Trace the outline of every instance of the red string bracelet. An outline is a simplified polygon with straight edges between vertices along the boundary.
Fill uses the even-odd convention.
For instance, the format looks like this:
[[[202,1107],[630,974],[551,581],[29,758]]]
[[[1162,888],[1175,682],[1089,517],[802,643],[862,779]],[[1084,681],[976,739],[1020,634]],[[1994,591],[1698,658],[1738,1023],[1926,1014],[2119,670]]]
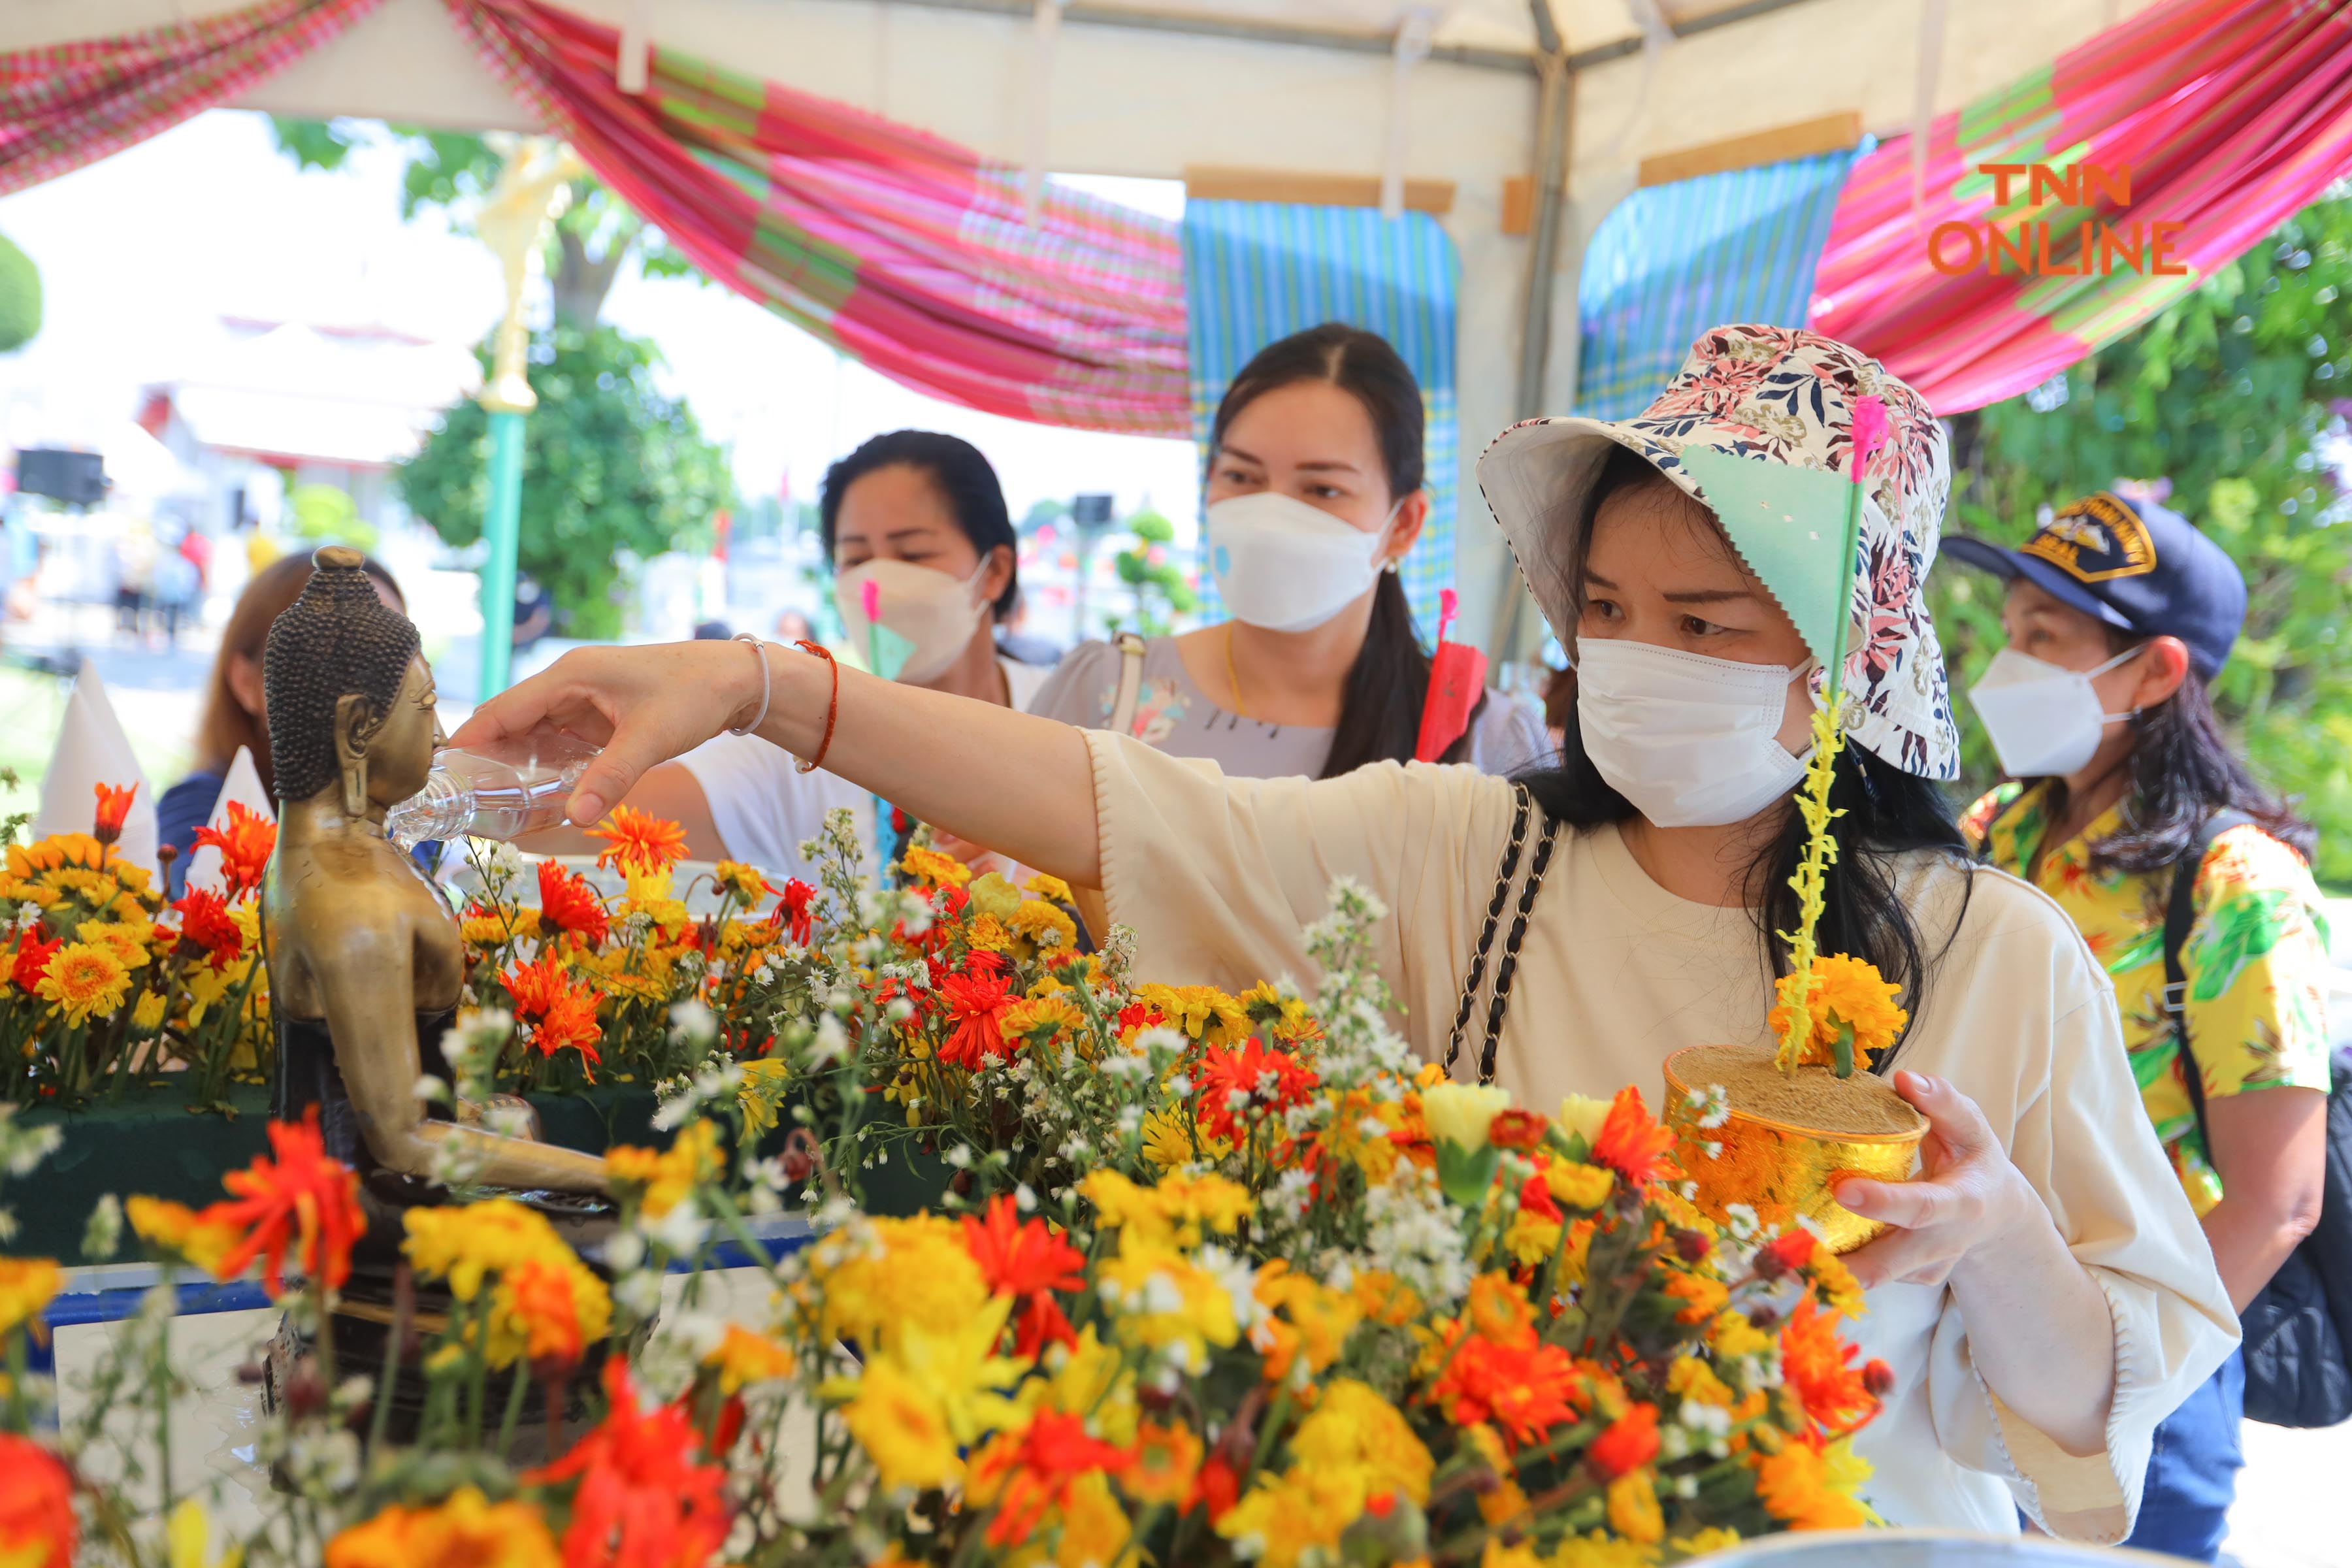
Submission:
[[[835,732],[838,711],[839,691],[839,665],[829,650],[814,642],[803,639],[796,642],[795,647],[824,660],[831,670],[831,690],[820,745],[813,757],[796,763],[796,771],[804,773],[814,771],[821,766],[828,752]]]

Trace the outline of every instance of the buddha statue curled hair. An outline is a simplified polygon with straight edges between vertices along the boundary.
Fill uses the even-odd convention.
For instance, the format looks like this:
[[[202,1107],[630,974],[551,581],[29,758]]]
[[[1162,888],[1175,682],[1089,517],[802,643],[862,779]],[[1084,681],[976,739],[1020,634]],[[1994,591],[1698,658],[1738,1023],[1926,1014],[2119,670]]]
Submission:
[[[383,603],[357,550],[329,545],[315,552],[313,573],[299,598],[273,622],[267,639],[263,663],[267,721],[275,769],[275,794],[282,803],[308,799],[338,780],[339,766],[333,732],[338,704],[344,696],[358,694],[371,705],[377,723],[391,710],[421,639],[409,618]]]

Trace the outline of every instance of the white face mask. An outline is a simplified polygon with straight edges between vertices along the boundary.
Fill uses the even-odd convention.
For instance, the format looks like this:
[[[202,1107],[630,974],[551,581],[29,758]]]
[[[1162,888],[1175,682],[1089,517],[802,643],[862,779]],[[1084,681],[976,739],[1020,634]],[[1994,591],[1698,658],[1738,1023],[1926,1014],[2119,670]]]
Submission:
[[[1789,686],[1812,664],[1794,668],[1729,661],[1630,640],[1578,638],[1576,645],[1576,711],[1584,751],[1606,782],[1657,826],[1723,826],[1745,821],[1797,788],[1811,753],[1793,757],[1780,742]]]
[[[1294,497],[1269,490],[1225,499],[1207,507],[1205,517],[1213,575],[1223,601],[1234,618],[1253,626],[1281,632],[1304,631],[1325,623],[1371,586],[1381,567],[1380,552],[1396,509],[1379,531],[1368,532]]]
[[[1968,696],[1985,726],[2004,772],[2016,778],[2063,776],[2081,770],[2095,755],[2105,724],[2133,718],[2138,710],[2107,714],[2091,680],[2142,651],[2137,646],[2087,671],[2070,670],[2006,647],[1998,652]]]
[[[863,654],[872,644],[868,627],[875,623],[910,647],[891,679],[908,684],[924,684],[946,671],[970,645],[982,609],[976,594],[990,563],[986,556],[971,578],[959,580],[948,574],[904,561],[877,558],[838,574],[834,589],[836,606],[852,644]],[[870,623],[865,611],[865,583],[876,584],[876,616]]]

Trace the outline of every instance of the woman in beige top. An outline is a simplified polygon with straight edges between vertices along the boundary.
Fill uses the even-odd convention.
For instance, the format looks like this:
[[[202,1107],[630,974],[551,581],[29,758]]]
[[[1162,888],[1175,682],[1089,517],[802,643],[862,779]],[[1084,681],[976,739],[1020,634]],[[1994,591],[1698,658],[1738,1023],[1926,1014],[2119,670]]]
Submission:
[[[1567,766],[1524,787],[1461,768],[1376,764],[1335,780],[1236,780],[1119,737],[842,673],[812,658],[701,644],[580,651],[478,711],[458,741],[488,741],[549,721],[609,742],[572,802],[575,820],[592,820],[646,768],[738,723],[801,755],[826,750],[826,766],[1072,882],[1102,887],[1154,976],[1235,985],[1281,971],[1313,979],[1299,927],[1322,914],[1333,877],[1354,877],[1389,905],[1382,961],[1422,1052],[1483,1067],[1528,1102],[1659,1082],[1659,1062],[1685,1044],[1762,1042],[1778,952],[1764,933],[1791,924],[1782,879],[1796,835],[1790,802],[1817,677],[1792,623],[1730,551],[1677,455],[1690,443],[1842,472],[1854,396],[1872,391],[1887,402],[1895,437],[1870,474],[1845,754],[1832,799],[1844,809],[1824,943],[1870,958],[1903,984],[1913,1016],[1895,1085],[1932,1122],[1923,1173],[1908,1184],[1845,1184],[1843,1201],[1898,1228],[1849,1258],[1871,1292],[1858,1338],[1896,1371],[1897,1389],[1858,1446],[1877,1469],[1864,1495],[1892,1522],[2014,1531],[2019,1507],[2056,1534],[2104,1543],[2129,1531],[2156,1423],[2227,1354],[2235,1321],[2187,1204],[2136,1103],[2112,994],[2073,926],[2043,896],[2004,874],[1971,868],[1927,779],[1951,773],[1957,747],[1938,653],[1919,595],[1948,485],[1943,436],[1923,404],[1873,361],[1811,333],[1735,326],[1703,336],[1680,378],[1639,420],[1537,422],[1508,432],[1481,464],[1481,481],[1554,626],[1575,639],[1581,666]]]

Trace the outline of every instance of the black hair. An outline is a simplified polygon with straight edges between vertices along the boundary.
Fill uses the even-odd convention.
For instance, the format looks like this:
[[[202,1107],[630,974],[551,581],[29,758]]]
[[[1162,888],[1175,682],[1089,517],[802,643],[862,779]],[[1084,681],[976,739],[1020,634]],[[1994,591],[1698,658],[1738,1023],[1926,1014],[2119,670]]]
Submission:
[[[1943,852],[1965,873],[1971,868],[1968,846],[1941,788],[1850,743],[1841,751],[1833,769],[1831,794],[1835,853],[1827,871],[1817,949],[1864,959],[1898,987],[1916,1029],[1928,973],[1956,933],[1962,908],[1933,952],[1898,889],[1895,857],[1916,850]],[[1780,828],[1759,843],[1740,879],[1745,902],[1752,911],[1767,966],[1775,977],[1790,972],[1789,945],[1780,933],[1796,930],[1801,915],[1790,883],[1809,837],[1793,805],[1788,805]],[[1519,777],[1546,814],[1580,832],[1598,829],[1639,816],[1633,805],[1604,780],[1582,745],[1578,712],[1569,710],[1559,764]],[[1581,605],[1585,560],[1600,503],[1614,493],[1656,485],[1669,496],[1681,494],[1648,462],[1627,449],[1612,451],[1591,491],[1579,541],[1571,603]],[[1875,1072],[1890,1070],[1895,1052],[1889,1051],[1874,1066]]]
[[[275,795],[282,803],[306,800],[336,780],[340,770],[334,741],[335,710],[341,697],[357,692],[373,707],[373,722],[388,715],[420,643],[417,629],[405,616],[382,604],[359,551],[331,544],[315,552],[312,572],[300,595],[271,625],[264,647],[263,668],[268,729],[272,743]]]
[[[940,490],[958,527],[984,562],[997,546],[1006,547],[1013,561],[1011,575],[991,606],[993,616],[1002,621],[1011,614],[1019,592],[1016,537],[1001,484],[986,457],[971,443],[946,433],[907,429],[874,436],[828,468],[821,488],[819,508],[822,542],[829,560],[835,552],[839,510],[848,489],[859,479],[882,468],[903,466],[925,474]]]
[[[2118,828],[2087,847],[2093,870],[2147,873],[2171,866],[2194,847],[2211,816],[2224,810],[2241,812],[2309,862],[2315,853],[2316,831],[2283,799],[2261,786],[2224,737],[2204,681],[2192,668],[2172,695],[2130,720],[2136,742],[2128,761],[2130,778]],[[2141,643],[2137,635],[2115,627],[2104,627],[2111,653],[2119,654]],[[2065,809],[2065,784],[2053,777],[2048,797],[2052,817]]]
[[[1356,398],[1372,425],[1392,501],[1423,488],[1425,405],[1413,374],[1384,337],[1333,321],[1280,340],[1261,350],[1230,383],[1213,419],[1210,446],[1213,458],[1236,416],[1256,397],[1295,384],[1321,381],[1339,387]],[[1377,581],[1366,637],[1344,684],[1340,715],[1321,777],[1335,778],[1373,762],[1413,760],[1433,660],[1423,646],[1399,575],[1384,571]],[[1464,733],[1439,759],[1448,763],[1465,760],[1486,697],[1483,692]]]

